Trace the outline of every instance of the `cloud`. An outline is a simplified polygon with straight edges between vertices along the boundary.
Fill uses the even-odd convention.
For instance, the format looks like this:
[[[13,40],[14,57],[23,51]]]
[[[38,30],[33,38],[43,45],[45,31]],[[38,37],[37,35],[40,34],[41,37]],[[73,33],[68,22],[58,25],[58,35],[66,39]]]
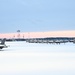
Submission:
[[[43,22],[43,20],[39,19],[27,19],[27,21],[31,23],[36,25]]]

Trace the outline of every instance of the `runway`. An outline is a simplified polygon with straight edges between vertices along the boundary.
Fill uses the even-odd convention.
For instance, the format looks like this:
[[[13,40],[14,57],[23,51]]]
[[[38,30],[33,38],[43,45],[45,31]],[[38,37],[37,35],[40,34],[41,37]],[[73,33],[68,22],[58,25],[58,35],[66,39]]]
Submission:
[[[11,46],[5,49],[2,50],[4,51],[0,51],[0,75],[14,75],[12,74],[17,75],[75,75],[75,44],[68,43],[64,44],[57,45],[47,44],[36,44],[32,43],[20,42],[6,42],[7,45],[9,45]]]

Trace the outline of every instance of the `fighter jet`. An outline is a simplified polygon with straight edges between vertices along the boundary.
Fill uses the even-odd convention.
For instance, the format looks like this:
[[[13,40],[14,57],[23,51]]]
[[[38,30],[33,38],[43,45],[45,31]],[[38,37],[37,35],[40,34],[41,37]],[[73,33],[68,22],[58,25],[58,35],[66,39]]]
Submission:
[[[4,39],[6,38],[2,39],[0,45],[0,49],[7,48],[8,46],[7,47],[5,43],[6,39]]]

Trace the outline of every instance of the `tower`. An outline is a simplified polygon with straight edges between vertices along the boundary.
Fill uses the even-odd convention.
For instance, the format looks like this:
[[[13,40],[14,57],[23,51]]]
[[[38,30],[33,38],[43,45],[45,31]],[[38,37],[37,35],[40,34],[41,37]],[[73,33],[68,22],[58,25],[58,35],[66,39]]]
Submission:
[[[19,40],[20,38],[20,30],[17,30],[18,35],[17,33],[17,36]]]

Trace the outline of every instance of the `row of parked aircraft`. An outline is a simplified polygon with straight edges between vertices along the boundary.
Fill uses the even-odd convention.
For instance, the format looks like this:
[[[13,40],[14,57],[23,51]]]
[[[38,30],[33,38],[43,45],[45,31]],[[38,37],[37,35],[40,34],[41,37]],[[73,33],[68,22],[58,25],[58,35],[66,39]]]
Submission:
[[[40,40],[30,39],[25,42],[34,43],[53,43],[51,44],[56,43],[56,44],[65,43],[69,41],[59,40],[56,41],[52,40]],[[9,47],[5,44],[6,38],[4,38],[3,40],[2,38],[0,45],[0,49],[6,48]],[[75,43],[75,40],[71,40],[68,42],[72,42]]]

